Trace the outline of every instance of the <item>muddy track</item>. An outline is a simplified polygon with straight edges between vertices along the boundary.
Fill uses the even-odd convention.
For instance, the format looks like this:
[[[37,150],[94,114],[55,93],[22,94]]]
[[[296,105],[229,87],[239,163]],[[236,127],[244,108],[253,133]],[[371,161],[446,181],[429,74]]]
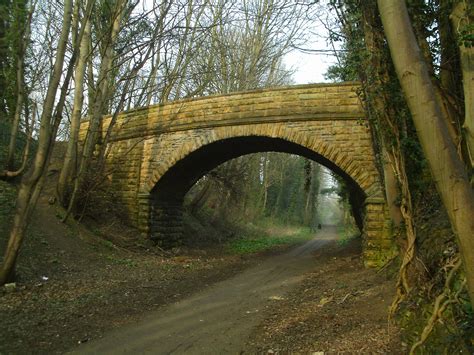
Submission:
[[[80,346],[73,353],[88,354],[122,354],[151,353],[158,354],[183,353],[198,354],[221,353],[238,353],[242,351],[254,328],[264,319],[264,311],[272,307],[291,290],[300,284],[305,274],[315,267],[315,258],[312,254],[337,238],[336,229],[327,227],[316,238],[282,255],[270,257],[259,264],[244,271],[236,276],[216,284],[205,290],[186,299],[153,312],[139,322],[117,329],[103,338]]]

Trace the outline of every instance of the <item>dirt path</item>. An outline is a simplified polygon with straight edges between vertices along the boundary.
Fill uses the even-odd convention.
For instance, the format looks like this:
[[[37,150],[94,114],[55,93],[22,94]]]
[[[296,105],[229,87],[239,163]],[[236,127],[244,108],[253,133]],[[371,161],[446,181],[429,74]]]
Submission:
[[[336,238],[335,229],[327,229],[324,233],[320,233],[317,238],[283,255],[274,256],[234,277],[219,283],[191,297],[157,311],[138,323],[129,325],[117,330],[100,340],[85,344],[77,349],[77,353],[101,354],[134,353],[188,353],[192,354],[227,353],[238,353],[242,350],[252,331],[264,318],[264,310],[273,306],[302,281],[305,274],[314,268],[315,264],[314,252]]]

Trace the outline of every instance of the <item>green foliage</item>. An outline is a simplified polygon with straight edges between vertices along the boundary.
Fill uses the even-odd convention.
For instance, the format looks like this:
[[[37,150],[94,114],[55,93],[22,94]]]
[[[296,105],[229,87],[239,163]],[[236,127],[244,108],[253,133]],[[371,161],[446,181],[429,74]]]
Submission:
[[[332,32],[329,39],[333,42],[336,47],[338,44],[341,49],[338,55],[338,63],[330,66],[325,75],[326,79],[336,82],[341,81],[354,81],[361,80],[361,69],[360,64],[365,61],[366,54],[363,38],[363,33],[361,25],[361,13],[358,1],[336,1],[332,0],[330,10],[332,14],[342,24],[340,33]]]
[[[295,234],[272,235],[263,233],[251,236],[244,236],[233,240],[228,243],[228,248],[232,253],[239,254],[252,254],[268,250],[276,247],[296,245],[302,243],[311,239],[314,235],[309,228],[300,228]]]
[[[337,243],[342,246],[346,245],[352,240],[360,236],[360,233],[351,226],[345,225],[347,226],[341,225],[337,227],[338,236],[338,240]]]
[[[269,156],[270,162],[270,167],[275,170],[275,179],[268,190],[268,199],[264,214],[289,224],[309,224],[312,222],[305,219],[305,209],[306,199],[309,193],[313,197],[318,194],[319,186],[319,178],[317,175],[320,168],[315,163],[301,157],[273,153]],[[315,207],[316,199],[312,199],[311,209],[314,213]]]
[[[138,265],[136,261],[129,258],[120,258],[115,256],[109,255],[107,255],[106,258],[108,260],[114,264],[119,265],[124,265],[128,267],[137,267]]]
[[[281,153],[268,152],[252,154],[235,159],[220,166],[209,173],[190,191],[186,198],[185,203],[191,209],[198,205],[200,211],[207,210],[211,219],[223,218],[233,221],[241,220],[248,222],[253,222],[265,218],[270,218],[292,225],[305,225],[309,226],[315,221],[310,217],[315,215],[318,193],[320,184],[319,179],[320,166],[314,162],[299,156]],[[197,201],[201,191],[207,188],[206,184],[212,184],[205,198],[205,203]]]
[[[463,291],[458,298],[458,302],[454,302],[448,305],[442,316],[441,321],[436,322],[431,334],[418,353],[434,354],[441,353],[441,348],[445,354],[472,354],[474,350],[474,345],[471,340],[474,339],[474,314],[466,291]],[[420,294],[416,297],[412,298],[410,303],[404,305],[403,310],[399,319],[402,331],[402,335],[405,341],[411,344],[417,341],[433,312],[433,304],[425,302],[432,297]],[[453,294],[457,292],[461,283],[458,277],[451,292]]]
[[[17,89],[17,84],[16,68],[19,57],[24,56],[22,43],[24,39],[25,29],[27,22],[27,17],[26,0],[7,0],[0,3],[0,86],[2,89],[0,92],[0,121],[8,121],[12,118],[15,108]]]
[[[458,37],[458,41],[460,46],[464,46],[468,48],[470,48],[474,46],[474,24],[470,23],[472,24],[467,24],[461,28]]]

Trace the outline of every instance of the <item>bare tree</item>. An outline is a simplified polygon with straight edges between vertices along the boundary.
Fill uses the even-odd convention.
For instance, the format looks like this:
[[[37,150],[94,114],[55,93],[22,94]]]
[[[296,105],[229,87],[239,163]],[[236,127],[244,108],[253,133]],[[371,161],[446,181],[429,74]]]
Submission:
[[[66,198],[66,189],[75,171],[75,164],[77,160],[78,143],[78,139],[84,96],[84,82],[87,64],[87,60],[90,55],[89,47],[91,26],[89,19],[85,23],[84,35],[81,40],[77,65],[75,69],[75,77],[74,100],[70,126],[70,133],[63,165],[61,171],[58,181],[57,188],[58,199],[60,203],[64,205]],[[79,8],[79,1],[75,5]],[[79,15],[79,9],[76,14]]]
[[[5,171],[0,176],[9,177],[19,176],[23,172],[29,152],[25,147],[26,154],[23,155],[22,167],[16,171],[11,171],[14,167],[14,157],[17,146],[17,138],[20,127],[20,123],[25,106],[28,105],[26,98],[25,76],[25,63],[26,51],[30,36],[32,15],[36,4],[32,4],[29,9],[19,2],[14,4],[15,9],[14,14],[17,25],[14,29],[18,30],[16,45],[15,58],[16,67],[15,70],[16,76],[15,80],[16,86],[16,101],[14,111],[13,119],[10,132],[10,138],[7,156],[5,160]],[[30,147],[29,142],[26,147]],[[21,23],[22,18],[25,22]]]
[[[102,117],[107,103],[110,98],[110,83],[112,79],[112,74],[113,64],[115,57],[115,49],[114,49],[122,21],[122,19],[127,9],[127,0],[115,0],[110,12],[110,21],[111,25],[108,31],[104,32],[104,40],[102,44],[102,48],[103,54],[101,60],[100,68],[96,86],[94,91],[95,95],[92,105],[92,114],[89,119],[89,125],[85,141],[83,145],[82,152],[76,179],[75,180],[68,207],[68,214],[74,209],[77,202],[77,197],[83,185],[86,178],[86,173],[90,165],[95,147],[98,141],[101,130]]]
[[[13,279],[15,265],[19,249],[24,238],[26,228],[42,187],[42,182],[45,172],[45,168],[47,164],[51,146],[55,138],[53,128],[55,124],[54,119],[53,112],[55,104],[55,100],[62,73],[68,37],[70,32],[73,2],[72,0],[65,0],[61,34],[59,39],[56,58],[55,57],[54,69],[51,75],[45,100],[43,104],[43,108],[40,121],[41,126],[38,141],[38,146],[34,161],[32,166],[22,180],[18,194],[14,218],[9,240],[2,263],[0,266],[0,286]]]

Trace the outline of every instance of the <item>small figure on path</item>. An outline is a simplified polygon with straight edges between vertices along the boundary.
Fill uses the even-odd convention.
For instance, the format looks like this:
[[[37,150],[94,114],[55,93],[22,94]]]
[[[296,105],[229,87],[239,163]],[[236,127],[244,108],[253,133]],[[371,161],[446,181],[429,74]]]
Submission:
[[[322,226],[319,222],[318,227],[318,229],[322,229]]]

